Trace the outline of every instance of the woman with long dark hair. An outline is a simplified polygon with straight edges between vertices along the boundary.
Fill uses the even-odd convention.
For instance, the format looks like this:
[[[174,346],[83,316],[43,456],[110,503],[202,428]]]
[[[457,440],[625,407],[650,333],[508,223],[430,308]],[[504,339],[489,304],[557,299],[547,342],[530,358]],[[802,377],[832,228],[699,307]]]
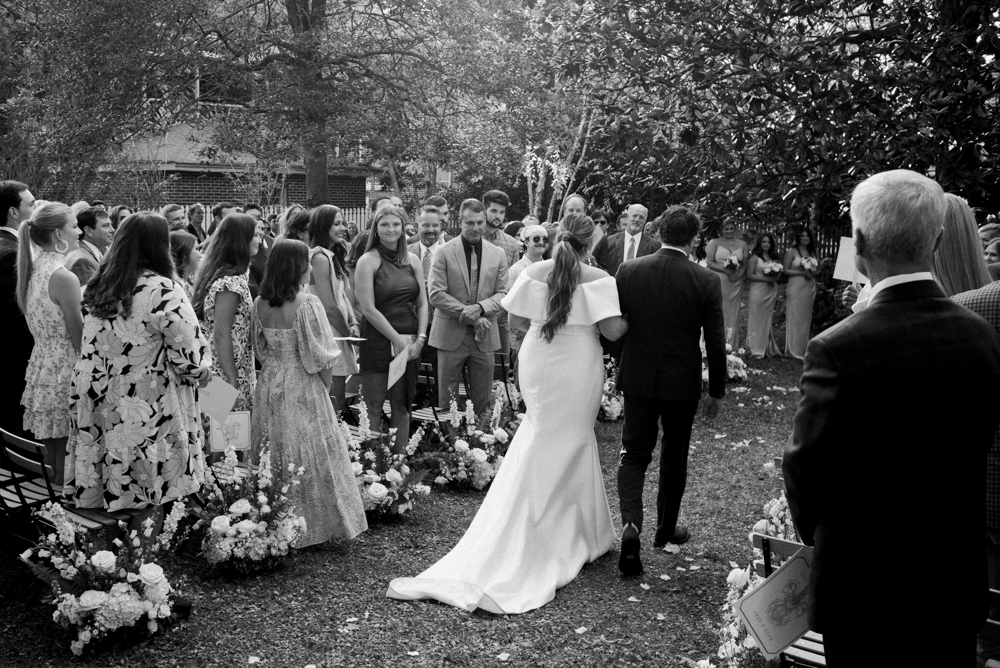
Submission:
[[[739,310],[743,292],[744,281],[749,253],[746,242],[739,238],[736,221],[732,218],[726,218],[722,224],[719,237],[710,241],[706,249],[707,267],[719,274],[722,288],[723,302],[724,325],[726,332],[726,341],[734,351],[739,347]]]
[[[196,390],[211,379],[209,348],[187,296],[175,277],[169,246],[169,227],[165,218],[152,212],[137,212],[119,228],[113,245],[88,287],[85,298],[82,355],[74,373],[70,405],[75,424],[68,447],[66,494],[76,499],[77,507],[116,510],[143,509],[180,499],[197,491],[204,479],[203,435]]]
[[[554,598],[556,589],[572,581],[583,566],[608,551],[616,539],[603,479],[594,428],[602,394],[604,373],[599,333],[615,341],[628,329],[620,310],[616,281],[601,269],[584,264],[594,230],[593,220],[581,214],[568,214],[563,220],[552,260],[536,262],[525,269],[502,302],[514,325],[529,331],[520,349],[520,382],[527,413],[485,498],[465,535],[446,556],[415,578],[397,578],[390,583],[387,596],[406,600],[431,598],[468,610],[482,608],[497,614],[522,613],[544,605]]]
[[[293,503],[306,520],[307,533],[297,545],[304,548],[333,538],[350,539],[368,528],[362,500],[352,469],[347,446],[343,439],[329,395],[332,370],[341,353],[333,337],[324,308],[318,297],[307,293],[302,287],[310,280],[309,246],[297,240],[278,240],[271,251],[258,298],[253,305],[252,328],[255,354],[262,363],[261,375],[256,387],[252,424],[253,460],[259,459],[258,446],[266,439],[278,446],[281,463],[304,467],[306,472],[292,492]]]
[[[390,427],[397,429],[395,447],[398,452],[404,451],[409,436],[410,412],[416,389],[417,363],[426,340],[428,305],[421,264],[418,257],[408,251],[403,225],[407,214],[392,204],[378,209],[374,215],[365,253],[358,260],[355,278],[358,305],[365,319],[360,350],[360,364],[365,402],[373,427],[380,429],[382,409],[387,394],[391,405]],[[408,364],[405,374],[392,387],[388,387],[389,363],[403,350],[407,351]]]
[[[250,311],[252,304],[248,281],[248,273],[251,259],[256,253],[260,242],[255,218],[245,214],[229,214],[219,225],[208,246],[197,274],[194,296],[194,308],[206,331],[213,353],[213,372],[241,392],[232,410],[239,411],[251,410],[256,376],[250,334]]]
[[[795,228],[795,245],[786,251],[783,262],[783,271],[788,277],[786,292],[786,336],[784,353],[798,359],[803,359],[810,336],[813,306],[816,294],[815,276],[818,270],[818,260],[812,231],[806,226]]]
[[[341,209],[331,205],[323,205],[311,210],[308,229],[309,243],[312,248],[310,255],[312,274],[309,286],[309,292],[319,297],[335,337],[360,337],[359,322],[355,314],[349,294],[349,281],[345,262],[346,250],[345,244],[347,227]],[[335,341],[340,353],[332,368],[333,377],[331,390],[335,411],[346,411],[345,383],[348,376],[358,373],[359,369],[353,345],[348,341]]]
[[[747,345],[754,357],[779,356],[780,351],[773,336],[772,327],[773,313],[777,297],[777,282],[781,272],[775,269],[781,266],[780,256],[773,235],[767,231],[758,236],[757,241],[750,255],[747,266],[747,276],[749,283],[747,341]]]
[[[62,484],[66,442],[70,429],[69,396],[72,371],[79,356],[82,327],[80,281],[65,266],[66,254],[77,249],[80,232],[75,215],[69,206],[54,201],[35,208],[29,220],[20,226],[17,260],[18,266],[16,297],[18,305],[24,314],[34,342],[25,377],[25,389],[20,399],[24,410],[23,429],[33,434],[35,439],[49,446],[46,451],[47,463],[53,466],[57,484]],[[35,258],[33,245],[40,249]]]
[[[175,268],[176,276],[190,299],[194,291],[193,284],[202,256],[201,252],[197,249],[197,238],[188,232],[181,230],[170,231],[170,249]]]

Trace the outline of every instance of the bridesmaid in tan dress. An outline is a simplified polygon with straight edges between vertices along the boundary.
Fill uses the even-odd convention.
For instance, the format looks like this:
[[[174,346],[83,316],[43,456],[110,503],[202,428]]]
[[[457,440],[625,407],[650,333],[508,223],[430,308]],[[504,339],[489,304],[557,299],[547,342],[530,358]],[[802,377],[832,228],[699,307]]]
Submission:
[[[736,236],[737,232],[736,222],[731,218],[726,218],[723,223],[720,237],[709,242],[706,252],[708,267],[719,274],[722,285],[724,326],[726,331],[726,341],[735,352],[739,346],[739,309],[741,301],[749,251],[746,243]],[[735,257],[739,264],[735,268],[723,264],[729,256]]]
[[[773,235],[769,233],[761,233],[749,258],[747,273],[749,284],[747,340],[747,345],[752,355],[759,359],[765,356],[780,356],[780,351],[773,336],[772,321],[777,295],[777,282],[780,274],[766,275],[763,270],[765,264],[776,262],[780,263],[778,252]]]
[[[812,232],[807,228],[801,228],[795,233],[799,244],[785,252],[783,264],[785,274],[789,277],[786,292],[786,331],[785,354],[803,360],[810,334],[813,306],[816,292],[815,279],[815,270],[802,268],[803,260],[807,258],[816,258]]]

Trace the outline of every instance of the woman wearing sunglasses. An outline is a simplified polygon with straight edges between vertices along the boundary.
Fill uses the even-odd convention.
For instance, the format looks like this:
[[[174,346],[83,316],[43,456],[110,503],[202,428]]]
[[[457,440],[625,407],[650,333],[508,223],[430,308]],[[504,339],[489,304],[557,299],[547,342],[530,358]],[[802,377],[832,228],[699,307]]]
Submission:
[[[512,265],[509,270],[509,285],[513,286],[521,272],[525,270],[528,266],[542,260],[544,254],[549,247],[549,233],[543,226],[536,224],[523,227],[520,231],[520,244],[523,254],[520,260]],[[514,364],[518,350],[526,332],[512,329],[510,344],[512,364]]]

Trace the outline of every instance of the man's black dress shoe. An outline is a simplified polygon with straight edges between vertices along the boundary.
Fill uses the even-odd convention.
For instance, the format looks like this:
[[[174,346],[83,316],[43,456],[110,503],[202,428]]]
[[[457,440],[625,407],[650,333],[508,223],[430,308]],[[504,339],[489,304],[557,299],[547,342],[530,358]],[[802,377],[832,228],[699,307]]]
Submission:
[[[680,525],[676,525],[673,533],[667,540],[663,541],[658,537],[654,537],[654,548],[662,548],[668,543],[679,545],[687,542],[690,538],[690,534],[687,528]]]
[[[630,576],[640,575],[643,571],[643,567],[640,558],[640,540],[638,531],[633,525],[627,525],[623,531],[621,541],[621,546],[619,564],[619,569],[623,575]]]

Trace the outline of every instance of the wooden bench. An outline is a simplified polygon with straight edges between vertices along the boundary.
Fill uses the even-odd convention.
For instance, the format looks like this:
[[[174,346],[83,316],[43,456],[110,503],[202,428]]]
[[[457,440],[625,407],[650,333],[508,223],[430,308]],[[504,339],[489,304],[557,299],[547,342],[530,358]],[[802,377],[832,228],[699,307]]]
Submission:
[[[781,666],[807,667],[826,666],[822,635],[809,631],[781,654]],[[805,545],[801,543],[768,536],[758,533],[752,533],[753,546],[763,552],[763,558],[754,562],[755,571],[762,577],[769,577],[774,570],[772,563],[772,555],[786,560],[794,555]]]
[[[29,546],[34,544],[38,534],[31,520],[31,513],[51,501],[62,505],[71,521],[89,532],[102,532],[104,541],[108,544],[121,533],[118,521],[131,519],[126,515],[116,514],[101,510],[76,508],[61,497],[52,486],[54,472],[51,466],[45,464],[47,446],[15,435],[0,429],[0,501],[0,513],[8,526],[8,530],[16,539]]]

